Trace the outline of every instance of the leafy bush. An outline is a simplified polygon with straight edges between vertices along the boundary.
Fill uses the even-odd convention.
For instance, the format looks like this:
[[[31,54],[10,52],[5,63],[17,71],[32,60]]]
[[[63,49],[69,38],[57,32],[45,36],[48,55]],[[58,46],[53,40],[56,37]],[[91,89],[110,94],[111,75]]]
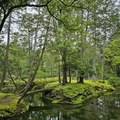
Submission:
[[[50,77],[50,74],[47,73],[39,70],[37,73],[36,78],[45,78]]]

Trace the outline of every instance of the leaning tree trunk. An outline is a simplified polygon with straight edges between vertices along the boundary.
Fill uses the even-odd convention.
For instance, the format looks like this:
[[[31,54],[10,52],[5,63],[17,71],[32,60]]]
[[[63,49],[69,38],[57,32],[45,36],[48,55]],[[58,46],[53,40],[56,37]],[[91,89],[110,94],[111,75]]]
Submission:
[[[30,88],[31,85],[34,80],[35,77],[39,68],[43,55],[45,48],[48,36],[48,31],[49,27],[48,26],[46,33],[46,35],[44,45],[42,49],[42,52],[39,58],[38,62],[34,71],[34,74],[32,71],[29,77],[28,81],[24,89],[22,89],[24,90],[19,93],[23,92],[23,93],[21,97],[18,101],[18,105],[25,96]]]
[[[17,89],[17,85],[14,80],[10,72],[9,70],[8,73],[15,87],[14,94]]]

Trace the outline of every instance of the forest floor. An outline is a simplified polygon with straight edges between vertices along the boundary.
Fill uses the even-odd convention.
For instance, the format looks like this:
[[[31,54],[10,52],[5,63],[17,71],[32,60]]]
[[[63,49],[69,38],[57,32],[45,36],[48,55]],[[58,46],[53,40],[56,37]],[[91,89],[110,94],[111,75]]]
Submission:
[[[3,118],[12,117],[18,115],[22,113],[23,113],[28,110],[29,106],[28,103],[24,102],[26,101],[21,101],[21,103],[19,104],[17,104],[18,100],[19,100],[20,96],[12,94],[8,93],[10,94],[6,93],[0,93],[0,118],[1,118],[5,117]]]

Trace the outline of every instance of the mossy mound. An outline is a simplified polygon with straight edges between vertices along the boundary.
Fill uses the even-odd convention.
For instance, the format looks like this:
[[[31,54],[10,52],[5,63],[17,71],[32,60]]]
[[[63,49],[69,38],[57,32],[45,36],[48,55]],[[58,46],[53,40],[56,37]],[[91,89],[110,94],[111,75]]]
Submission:
[[[27,103],[23,100],[20,102],[21,103],[17,105],[18,99],[19,101],[20,96],[19,96],[12,94],[8,94],[0,93],[0,118],[6,118],[15,116],[19,115],[23,113],[29,109],[29,104]]]
[[[54,88],[58,86],[59,85],[61,84],[57,82],[51,82],[53,83],[49,83],[43,88],[47,88],[45,89],[50,88]]]
[[[63,86],[60,85],[54,89],[51,93],[44,97],[53,101],[51,102],[53,103],[57,103],[78,104],[86,102],[86,100],[91,99],[91,98],[100,96],[104,94],[115,90],[116,89],[107,83],[102,83],[98,81],[96,82],[92,81],[88,81],[86,80],[84,84],[76,83],[71,83],[71,84],[69,83]]]
[[[47,84],[52,83],[58,81],[57,78],[58,77],[53,77],[55,78],[50,78],[42,79],[38,79],[34,80],[34,85],[32,89],[32,90],[43,89]]]

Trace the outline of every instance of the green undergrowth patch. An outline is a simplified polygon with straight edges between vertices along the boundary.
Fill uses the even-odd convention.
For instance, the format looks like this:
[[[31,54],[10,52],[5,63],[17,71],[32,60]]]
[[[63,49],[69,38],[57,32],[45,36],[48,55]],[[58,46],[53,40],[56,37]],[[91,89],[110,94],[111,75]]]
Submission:
[[[45,78],[35,79],[32,84],[31,87],[32,90],[35,90],[44,88],[46,84],[47,85],[49,83],[57,82],[58,80],[58,78],[56,77],[52,77],[50,78]],[[24,80],[26,81],[19,80],[15,80],[15,82],[17,86],[17,91],[19,91],[24,88],[26,84],[25,81],[27,82],[27,79]],[[8,81],[6,81],[6,85],[12,84]],[[14,85],[13,84],[13,86],[14,86]],[[6,89],[6,88],[5,87],[5,89]],[[4,89],[4,91],[5,91],[5,90]]]
[[[45,86],[46,85],[50,83],[57,82],[58,80],[58,78],[56,77],[53,78],[53,77],[49,78],[43,79],[45,78],[41,79],[35,79],[34,81],[34,85],[33,90],[40,89],[44,88]]]
[[[109,80],[111,85],[113,85],[116,89],[120,89],[120,77],[119,79]]]
[[[108,91],[115,90],[115,88],[111,85],[110,85],[109,81],[105,80],[104,81],[102,80],[98,80],[94,81],[90,80],[87,80],[84,82],[94,87],[96,91]]]
[[[59,85],[61,84],[58,82],[51,82],[53,83],[48,83],[47,86],[46,84],[44,88],[48,89],[49,88],[53,88],[58,86]]]
[[[85,83],[84,84],[76,83],[69,83],[65,85],[58,85],[51,93],[46,96],[44,96],[48,99],[52,100],[52,103],[57,103],[78,104],[83,103],[87,100],[92,98],[93,97],[97,97],[105,94],[109,92],[111,92],[115,90],[116,89],[107,82],[104,82],[104,83],[100,81],[85,80]]]
[[[0,119],[2,117],[6,118],[11,117],[22,114],[23,113],[29,109],[29,104],[23,100],[22,100],[20,104],[17,105],[18,99],[19,101],[20,96],[14,95],[15,94],[10,94],[0,93]]]

